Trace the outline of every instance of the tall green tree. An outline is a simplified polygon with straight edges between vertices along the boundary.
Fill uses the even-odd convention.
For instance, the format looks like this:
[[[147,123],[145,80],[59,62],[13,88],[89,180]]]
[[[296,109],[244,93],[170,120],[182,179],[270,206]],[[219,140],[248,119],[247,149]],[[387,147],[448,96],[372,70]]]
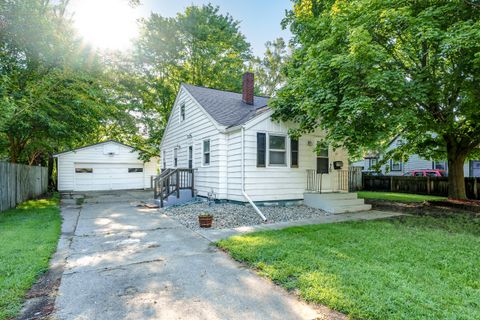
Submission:
[[[135,71],[138,77],[136,92],[144,115],[148,115],[146,119],[147,127],[152,127],[151,133],[150,145],[158,146],[180,83],[184,82],[196,85],[234,91],[241,91],[241,77],[247,63],[251,58],[250,44],[246,41],[245,36],[239,31],[239,21],[235,20],[228,14],[221,14],[218,7],[209,5],[187,7],[185,11],[172,18],[166,18],[154,13],[148,18],[143,20],[141,24],[141,33],[135,47]],[[155,120],[157,126],[151,126]]]
[[[266,50],[263,57],[255,57],[252,62],[252,69],[255,75],[255,83],[262,95],[269,96],[269,97],[274,96],[276,91],[285,84],[286,78],[283,70],[287,63],[289,56],[288,48],[283,38],[278,38],[273,41],[269,41],[265,44]]]
[[[328,133],[327,140],[337,145],[345,145],[353,154],[361,147],[372,149],[381,148],[389,139],[398,134],[404,137],[405,145],[397,150],[397,154],[414,152],[425,156],[448,159],[449,179],[449,197],[454,198],[466,198],[463,168],[464,162],[480,144],[480,8],[472,1],[456,0],[412,1],[362,0],[343,1],[337,0],[294,0],[294,8],[287,16],[284,23],[290,26],[297,48],[287,69],[288,83],[279,93],[273,104],[276,119],[293,120],[300,124],[299,132],[306,132],[318,127],[326,129]]]
[[[71,21],[64,15],[68,0],[53,3],[47,0],[9,0],[0,3],[0,81],[2,85],[0,89],[0,110],[2,117],[0,124],[0,155],[12,162],[33,163],[45,164],[52,153],[70,147],[92,142],[92,134],[119,121],[128,122],[130,117],[112,85],[111,77],[104,68],[104,62],[96,51],[82,44],[81,39],[76,36]]]

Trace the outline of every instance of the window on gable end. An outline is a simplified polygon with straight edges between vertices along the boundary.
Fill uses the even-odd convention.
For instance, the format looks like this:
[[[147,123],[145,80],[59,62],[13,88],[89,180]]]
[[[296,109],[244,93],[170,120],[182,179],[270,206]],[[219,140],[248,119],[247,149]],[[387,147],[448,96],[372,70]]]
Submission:
[[[180,107],[180,121],[184,121],[186,117],[185,112],[185,103],[182,103]]]

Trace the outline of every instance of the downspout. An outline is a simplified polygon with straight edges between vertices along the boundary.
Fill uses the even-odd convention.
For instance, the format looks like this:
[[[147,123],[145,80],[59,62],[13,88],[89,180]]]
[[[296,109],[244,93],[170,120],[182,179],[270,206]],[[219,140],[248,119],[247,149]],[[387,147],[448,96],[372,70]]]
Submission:
[[[264,222],[268,220],[267,219],[255,204],[245,191],[245,146],[244,131],[245,129],[243,125],[241,128],[241,139],[242,155],[242,159],[241,164],[242,162],[241,179],[241,187],[242,193],[243,195],[254,209],[259,216],[261,217]]]

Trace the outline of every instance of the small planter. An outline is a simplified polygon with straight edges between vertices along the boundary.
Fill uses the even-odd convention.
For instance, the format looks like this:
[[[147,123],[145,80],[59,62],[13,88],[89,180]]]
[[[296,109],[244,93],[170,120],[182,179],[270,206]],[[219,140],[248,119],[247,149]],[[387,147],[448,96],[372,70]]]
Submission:
[[[201,228],[210,228],[212,225],[213,220],[213,216],[209,214],[203,214],[198,216],[199,224]]]

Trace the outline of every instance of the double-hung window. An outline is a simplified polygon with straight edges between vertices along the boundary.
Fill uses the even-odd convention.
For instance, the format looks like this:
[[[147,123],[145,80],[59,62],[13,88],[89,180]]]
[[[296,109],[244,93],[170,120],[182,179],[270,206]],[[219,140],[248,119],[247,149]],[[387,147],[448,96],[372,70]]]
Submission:
[[[269,134],[268,152],[269,156],[269,165],[276,166],[286,166],[287,162],[286,161],[287,156],[286,140],[286,136],[282,135]]]
[[[210,140],[204,140],[203,143],[203,165],[210,165]]]
[[[257,132],[257,167],[265,167],[266,165],[266,133],[261,132]]]
[[[390,160],[390,165],[391,171],[402,171],[402,162],[394,160]]]
[[[166,158],[166,152],[164,149],[163,154],[163,169],[166,169],[167,165]]]
[[[174,148],[174,152],[172,153],[174,153],[173,162],[173,166],[176,167],[177,167],[178,163],[178,148]]]
[[[291,160],[290,160],[292,169],[293,168],[298,168],[299,147],[298,139],[291,138],[290,142],[291,154]]]
[[[368,158],[368,166],[367,170],[373,170],[375,166],[376,166],[378,162],[378,158]]]
[[[445,161],[433,161],[432,164],[432,169],[442,170],[446,170],[447,169],[447,165]]]
[[[269,166],[287,166],[287,153],[288,148],[286,135],[276,134],[268,134],[264,132],[257,132],[257,151],[256,149],[257,156],[256,167],[266,167],[267,162]],[[290,166],[293,168],[298,168],[299,156],[299,144],[298,139],[290,138]]]

